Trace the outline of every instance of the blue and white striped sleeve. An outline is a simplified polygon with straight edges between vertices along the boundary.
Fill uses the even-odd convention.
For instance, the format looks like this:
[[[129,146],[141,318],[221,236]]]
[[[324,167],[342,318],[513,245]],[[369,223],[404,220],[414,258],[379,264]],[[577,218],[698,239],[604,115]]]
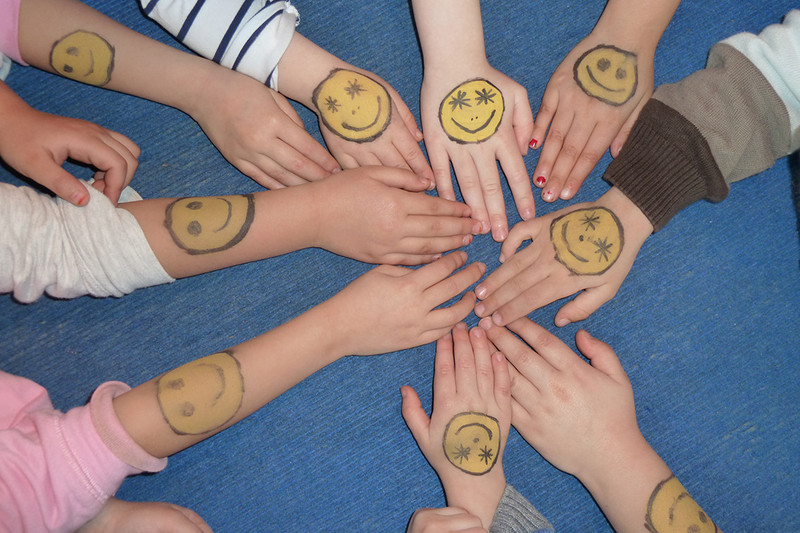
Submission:
[[[278,84],[277,66],[291,39],[299,20],[298,10],[287,0],[149,0],[139,0],[146,15],[158,23],[186,46],[197,53],[222,65],[248,75],[277,90]]]

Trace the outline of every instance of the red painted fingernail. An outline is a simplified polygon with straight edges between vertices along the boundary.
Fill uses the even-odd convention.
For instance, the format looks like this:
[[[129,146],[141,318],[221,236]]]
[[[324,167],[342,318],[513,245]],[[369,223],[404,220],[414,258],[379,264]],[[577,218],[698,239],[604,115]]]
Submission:
[[[532,139],[529,143],[529,147],[533,149],[535,149],[538,145],[538,140],[534,139]]]
[[[546,182],[546,178],[543,176],[539,176],[535,179],[535,183],[539,186],[543,186]]]

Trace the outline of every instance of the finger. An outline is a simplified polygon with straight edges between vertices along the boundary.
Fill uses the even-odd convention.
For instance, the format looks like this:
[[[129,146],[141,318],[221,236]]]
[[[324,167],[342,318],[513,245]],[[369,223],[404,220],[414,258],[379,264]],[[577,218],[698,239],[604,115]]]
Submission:
[[[623,124],[612,141],[609,149],[612,157],[616,158],[627,140],[634,125],[642,109],[648,100],[648,98],[643,98]]]
[[[587,357],[591,362],[592,366],[619,382],[628,380],[627,375],[618,357],[612,348],[606,343],[594,337],[585,330],[579,330],[576,334],[576,344],[581,353]]]
[[[41,162],[34,162],[30,168],[25,172],[37,177],[36,180],[46,187],[59,197],[79,207],[86,205],[89,201],[90,197],[89,193],[84,185],[68,172],[61,167],[47,160],[42,159]]]
[[[469,333],[467,327],[463,322],[459,322],[454,328],[452,333],[454,346],[455,380],[457,394],[467,398],[473,398],[477,392],[476,366]]]
[[[595,167],[609,145],[611,139],[608,130],[599,124],[595,129],[578,157],[561,190],[560,197],[563,200],[569,200],[576,194],[581,185],[589,174]]]
[[[138,166],[138,162],[127,149],[118,144],[116,144],[121,153],[98,138],[86,144],[71,145],[68,152],[70,158],[89,164],[103,173],[104,186],[103,192],[116,206],[122,189],[128,182],[128,173],[132,176]]]
[[[560,283],[552,282],[545,282],[546,278],[538,281],[532,280],[532,284],[520,292],[510,300],[500,305],[492,314],[492,320],[499,325],[505,325],[561,298],[569,295],[580,289],[573,289]]]
[[[535,118],[531,141],[528,146],[535,149],[542,146],[542,142],[545,138],[549,126],[558,108],[559,94],[557,90],[552,88],[548,84]]]
[[[584,290],[572,300],[560,308],[554,319],[555,326],[562,327],[568,324],[584,320],[605,303],[612,299],[616,294],[617,288],[613,287],[608,284],[604,284],[598,287],[588,288]]]
[[[410,275],[420,278],[420,282],[427,290],[446,278],[456,270],[466,264],[467,254],[462,251],[456,251],[443,257],[431,264],[412,272]]]
[[[364,170],[368,172],[369,177],[383,184],[388,186],[405,190],[411,192],[420,192],[425,190],[430,183],[407,169],[391,167],[381,165],[377,166],[364,167]],[[412,206],[421,199],[423,195],[411,195],[412,201],[408,201]]]
[[[568,133],[574,117],[572,110],[565,110],[559,109],[556,114],[551,125],[543,146],[538,162],[533,174],[535,183],[543,188],[542,198],[547,202],[551,202],[555,200],[557,196],[550,187],[550,177],[554,165],[561,151],[564,142]]]
[[[501,351],[522,377],[538,389],[545,383],[553,373],[556,370],[527,343],[516,336],[507,328],[498,326],[487,319],[482,319],[479,324],[487,333],[489,340]],[[512,394],[514,394],[517,383],[512,380]]]
[[[525,343],[553,368],[558,369],[563,369],[573,361],[576,355],[570,348],[554,335],[538,324],[527,318],[521,318],[508,324],[507,329],[514,332],[525,341]],[[517,365],[515,361],[510,358],[508,359],[521,371],[523,370]]]
[[[433,182],[434,178],[433,172],[419,145],[421,138],[421,133],[418,129],[419,134],[419,138],[411,138],[404,136],[395,140],[395,147],[405,163],[413,172],[420,176]]]
[[[523,87],[515,97],[512,118],[512,127],[519,151],[519,155],[523,156],[527,154],[529,143],[532,138],[533,129],[534,127],[533,116],[527,92]]]
[[[509,235],[502,245],[499,257],[499,262],[504,263],[506,259],[513,256],[519,249],[523,242],[530,240],[535,241],[540,234],[548,227],[544,224],[532,223],[528,224],[524,223],[518,223],[509,231]]]
[[[401,408],[402,416],[413,436],[422,449],[427,443],[427,437],[429,432],[430,420],[422,406],[418,395],[414,389],[408,386],[401,386],[401,393],[402,401]]]
[[[492,280],[492,284],[488,284],[490,280],[485,281],[488,295],[481,303],[475,313],[481,313],[477,316],[486,316],[496,313],[492,318],[498,326],[503,326],[512,320],[510,312],[517,318],[531,312],[527,310],[531,303],[531,299],[535,302],[540,293],[542,283],[551,276],[547,268],[535,268],[538,257],[537,250],[533,249],[531,254],[520,253],[496,270],[493,274],[499,273],[501,268],[504,269],[503,276],[516,273],[499,286],[493,286],[499,279]],[[519,305],[511,305],[516,300],[520,300]],[[527,248],[522,252],[528,252]]]
[[[310,181],[315,181],[323,179],[332,173],[341,169],[341,167],[334,157],[301,126],[285,128],[279,138],[291,148],[290,152],[291,158],[283,157],[283,161],[289,159],[287,164],[281,163],[284,167]]]
[[[479,262],[475,262],[425,290],[423,294],[427,301],[431,304],[432,309],[453,298],[465,291],[468,287],[477,282],[486,270],[485,264]]]
[[[475,369],[477,390],[479,395],[484,398],[495,398],[495,392],[494,388],[496,376],[494,374],[494,365],[489,343],[485,330],[479,327],[470,329],[469,338],[474,356],[474,363]]]
[[[416,140],[417,143],[423,140],[423,135],[418,125],[414,116],[410,110],[395,89],[388,87],[386,88],[390,93],[395,110],[400,117],[411,137]]]
[[[465,203],[470,207],[472,213],[472,217],[481,222],[481,234],[488,233],[491,229],[490,219],[486,204],[479,173],[471,156],[458,153],[460,154],[453,158],[453,166],[459,186],[460,191]],[[499,184],[499,176],[497,179]]]
[[[495,351],[490,357],[494,379],[494,397],[499,406],[506,412],[510,411],[511,403],[511,388],[510,367],[504,354],[499,351]],[[476,328],[482,331],[482,328]]]
[[[475,300],[473,292],[468,292],[463,295],[459,301],[449,307],[435,309],[429,313],[427,326],[430,328],[426,333],[432,340],[440,337],[449,331],[459,322],[465,319],[473,310]]]
[[[425,194],[421,195],[406,196],[404,205],[409,215],[442,216],[469,217],[471,213],[470,207],[464,203]],[[481,225],[478,223],[475,227],[479,230]]]
[[[281,142],[274,143],[267,152],[255,154],[250,162],[262,171],[280,183],[286,186],[301,184],[310,181],[318,181],[327,177],[331,174],[281,138]]]
[[[263,170],[265,168],[278,169],[279,167],[271,160],[266,159],[258,166],[247,161],[240,161],[237,166],[242,173],[249,177],[262,186],[268,189],[273,190],[283,188],[287,186],[282,183]],[[290,182],[288,183],[292,185],[308,182],[296,176],[290,179],[286,176],[282,178]]]
[[[428,152],[430,159],[438,196],[442,198],[454,201],[456,200],[452,179],[450,167],[450,161],[446,151],[428,146]]]
[[[466,234],[443,237],[428,237],[422,238],[416,237],[403,239],[400,244],[400,254],[396,255],[409,256],[425,257],[430,259],[422,261],[415,260],[414,264],[420,264],[420,262],[428,262],[444,253],[469,245],[473,238],[471,234]],[[391,254],[387,257],[391,257],[396,254]]]
[[[375,155],[380,165],[388,167],[411,171],[411,169],[404,158],[396,148],[394,144],[386,144],[384,143],[380,149],[377,145],[375,147],[376,151]]]
[[[581,155],[594,129],[595,123],[593,119],[589,120],[582,120],[581,117],[576,117],[570,127],[569,131],[562,144],[561,148],[550,172],[548,179],[547,188],[556,198],[561,197],[562,190],[567,178],[574,167],[576,162]]]
[[[434,362],[434,370],[433,386],[435,403],[437,404],[441,401],[448,401],[456,395],[456,373],[455,368],[453,332],[449,331],[436,341],[436,352]]]
[[[466,210],[460,209],[457,205],[452,207],[444,205],[444,208],[459,213],[454,216],[448,215],[431,214],[415,215],[408,215],[404,223],[404,233],[410,238],[425,238],[460,236],[472,236],[474,230],[479,230],[480,226],[479,222],[461,215]]]
[[[302,119],[286,97],[279,93],[271,89],[269,90],[274,100],[282,112],[287,116],[300,128],[305,129],[305,125]]]
[[[481,158],[476,163],[480,188],[488,213],[490,226],[493,238],[497,242],[502,242],[507,237],[508,231],[508,225],[505,208],[505,201],[496,160],[494,158],[486,159]],[[470,205],[469,201],[466,202]]]
[[[515,153],[510,153],[506,147],[502,147],[500,151],[499,160],[516,204],[518,212],[523,220],[529,220],[535,216],[535,206],[530,179],[522,157]]]
[[[383,164],[379,156],[375,153],[371,151],[365,151],[362,149],[354,150],[352,155],[357,162],[359,166],[379,166],[383,165]]]

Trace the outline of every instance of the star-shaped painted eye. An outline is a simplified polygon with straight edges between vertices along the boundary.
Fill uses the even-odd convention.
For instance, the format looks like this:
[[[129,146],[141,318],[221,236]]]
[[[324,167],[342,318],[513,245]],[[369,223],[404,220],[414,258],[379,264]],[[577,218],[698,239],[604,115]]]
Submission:
[[[602,260],[609,261],[609,255],[611,252],[611,248],[614,244],[608,242],[608,238],[604,237],[602,240],[598,239],[592,243],[598,248],[595,251],[596,254],[600,254]]]
[[[458,109],[463,109],[463,107],[471,107],[470,103],[471,99],[466,97],[467,92],[459,90],[456,95],[452,97],[452,98],[448,103],[453,111],[458,107]]]
[[[454,460],[459,460],[459,463],[461,463],[465,460],[469,459],[471,449],[468,447],[464,447],[463,445],[459,444],[458,448],[453,452],[453,456]]]
[[[353,99],[366,89],[359,84],[357,80],[347,81],[348,85],[345,89],[346,93],[351,96],[351,99]]]
[[[329,112],[337,112],[339,107],[341,106],[335,98],[329,96],[329,97],[326,98],[325,103],[326,106]]]
[[[492,92],[491,89],[481,89],[475,91],[477,95],[477,105],[483,104],[494,103],[494,99],[497,93]]]
[[[585,215],[581,222],[581,223],[585,225],[586,230],[596,230],[596,224],[599,223],[599,217],[600,216],[593,212]]]

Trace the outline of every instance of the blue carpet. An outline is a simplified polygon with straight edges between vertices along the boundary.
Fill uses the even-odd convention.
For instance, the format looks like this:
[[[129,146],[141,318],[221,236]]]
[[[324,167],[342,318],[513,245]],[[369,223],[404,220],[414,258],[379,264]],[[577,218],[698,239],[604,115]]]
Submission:
[[[617,297],[581,325],[616,348],[633,382],[642,431],[694,496],[725,531],[800,531],[800,305],[800,244],[789,162],[783,159],[772,169],[735,185],[725,203],[692,205],[646,243]],[[317,373],[235,427],[173,457],[164,473],[127,480],[118,495],[122,499],[171,501],[197,510],[216,531],[401,531],[415,508],[444,505],[441,488],[401,419],[399,386],[412,384],[430,406],[433,345],[379,357],[345,359]],[[138,292],[121,299],[57,301],[45,298],[32,305],[19,305],[7,296],[0,298],[0,367],[44,384],[61,410],[84,402],[98,384],[113,378],[136,384],[195,357],[236,344],[280,324],[329,297],[369,267],[319,250],[307,250]],[[256,184],[228,165],[194,122],[181,112],[139,99],[81,85],[29,68],[13,67],[7,83],[38,109],[94,121],[130,136],[143,149],[135,186],[144,197],[238,193],[259,189]],[[345,60],[381,75],[398,90],[417,117],[421,59],[407,1],[298,1],[302,34]],[[575,43],[590,31],[604,3],[561,0],[534,3],[500,0],[483,4],[489,62],[527,87],[535,111],[551,72]],[[796,2],[743,0],[712,2],[685,0],[666,32],[656,56],[656,84],[675,81],[702,67],[708,50],[717,41],[740,31],[756,31],[779,20]],[[575,479],[552,468],[513,431],[506,451],[506,477],[563,532],[611,530],[592,498]],[[88,2],[125,24],[167,43],[173,40],[140,13],[134,0]],[[489,237],[480,237],[467,248],[470,258],[496,268],[499,248]],[[593,200],[608,188],[600,177],[609,160],[606,155],[581,190],[575,201]],[[531,313],[532,318],[551,327],[558,303]],[[313,114],[298,108],[309,129],[320,139]],[[556,331],[570,346],[578,325]],[[540,215],[565,206],[537,203]],[[20,183],[7,169],[0,169],[0,180]],[[518,220],[506,189],[512,224]],[[531,172],[538,154],[525,159]],[[71,167],[86,178],[87,170]]]

